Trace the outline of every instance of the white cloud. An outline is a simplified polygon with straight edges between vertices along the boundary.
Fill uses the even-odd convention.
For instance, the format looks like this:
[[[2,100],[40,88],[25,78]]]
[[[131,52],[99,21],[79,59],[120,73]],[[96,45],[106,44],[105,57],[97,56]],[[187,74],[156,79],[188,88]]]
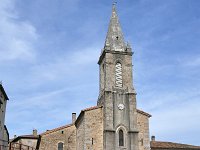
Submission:
[[[151,128],[151,133],[152,135],[156,135],[158,138],[158,140],[163,140],[174,141],[182,143],[188,143],[188,139],[185,139],[185,137],[197,136],[195,134],[200,132],[198,129],[200,125],[199,117],[200,115],[199,104],[200,104],[199,100],[194,100],[189,101],[179,104],[170,104],[173,106],[167,106],[163,107],[162,106],[163,110],[160,109],[155,111],[151,114],[154,116],[150,119],[151,125],[150,130]],[[198,144],[196,143],[189,143],[191,144]],[[179,137],[176,136],[179,135]]]
[[[64,55],[64,56],[52,59],[50,62],[36,65],[33,67],[31,69],[32,74],[31,74],[33,83],[37,84],[41,84],[45,82],[46,81],[53,81],[65,78],[66,81],[66,77],[70,77],[79,76],[80,78],[80,74],[83,70],[84,72],[84,68],[88,68],[90,65],[91,64],[97,65],[96,63],[98,59],[99,53],[96,49],[98,48],[94,47],[90,47],[88,48],[84,48],[80,51],[75,51],[69,55],[69,54]]]
[[[26,82],[20,82],[20,84],[17,84],[19,89],[22,89],[21,94],[20,92],[13,97],[14,101],[9,101],[8,109],[7,114],[7,124],[11,129],[15,127],[15,130],[11,131],[11,135],[16,134],[21,134],[27,132],[27,128],[36,127],[42,132],[47,129],[53,128],[58,126],[64,122],[64,124],[69,123],[71,116],[66,115],[71,115],[71,112],[75,112],[79,113],[81,109],[96,104],[96,100],[97,96],[96,93],[87,95],[87,89],[92,89],[96,88],[97,82],[91,82],[92,78],[87,84],[84,84],[86,79],[84,77],[87,73],[91,74],[91,72],[86,71],[92,64],[98,68],[97,62],[100,52],[96,50],[98,47],[91,47],[87,48],[82,48],[81,51],[75,50],[69,54],[57,57],[52,58],[51,62],[45,63],[39,63],[29,68],[29,73],[25,74],[27,75]],[[21,117],[22,118],[15,122],[16,126],[12,128],[12,123],[13,119]],[[38,116],[34,114],[38,112],[44,112]],[[47,123],[42,125],[38,122],[42,121]],[[72,82],[80,82],[77,86]],[[83,77],[84,79],[84,83],[80,83],[81,81]],[[26,127],[26,131],[22,128]],[[51,121],[53,118],[54,122]],[[45,87],[47,89],[42,89]],[[59,116],[56,114],[60,114]]]
[[[184,137],[187,137],[196,136],[195,134],[200,132],[198,128],[200,124],[199,118],[200,114],[199,104],[200,106],[199,97],[200,93],[199,91],[199,87],[195,87],[188,89],[189,88],[177,89],[173,91],[175,92],[169,90],[165,93],[153,90],[151,92],[147,93],[146,94],[145,100],[142,102],[144,107],[141,108],[145,108],[152,116],[152,118],[150,118],[150,134],[156,136],[157,140],[172,141],[183,143],[198,144],[194,142],[196,141],[190,141]],[[177,91],[180,90],[179,92]]]
[[[195,56],[192,60],[191,58],[187,60],[186,60],[185,64],[184,62],[185,66],[192,67],[199,67],[200,65],[200,57],[199,56]]]
[[[1,57],[0,61],[11,60],[18,60],[16,59],[24,60],[28,60],[33,59],[35,54],[33,42],[37,39],[37,35],[35,27],[30,23],[27,21],[21,21],[15,9],[15,0],[1,0],[0,11],[0,53]]]

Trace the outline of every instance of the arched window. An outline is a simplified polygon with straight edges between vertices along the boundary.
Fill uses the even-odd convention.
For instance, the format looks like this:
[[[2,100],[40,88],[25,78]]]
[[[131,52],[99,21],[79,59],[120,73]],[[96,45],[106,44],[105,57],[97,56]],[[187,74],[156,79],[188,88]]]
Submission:
[[[115,83],[116,85],[114,86],[119,87],[121,88],[123,84],[122,83],[122,67],[121,63],[117,62],[119,63],[116,63],[115,68]]]
[[[63,143],[61,142],[59,143],[58,144],[58,150],[63,150]]]
[[[124,135],[123,130],[119,130],[119,146],[124,146]]]

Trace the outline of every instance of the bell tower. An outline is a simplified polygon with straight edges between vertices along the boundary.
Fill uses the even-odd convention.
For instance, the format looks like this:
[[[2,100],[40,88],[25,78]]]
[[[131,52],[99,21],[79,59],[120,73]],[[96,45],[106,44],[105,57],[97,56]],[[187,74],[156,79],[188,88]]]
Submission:
[[[104,145],[104,150],[138,150],[138,132],[137,123],[136,100],[136,93],[133,86],[132,63],[132,57],[133,53],[131,48],[129,44],[125,42],[122,31],[119,21],[117,13],[115,3],[112,9],[112,13],[104,47],[101,54],[98,62],[99,66],[100,74],[100,87],[99,96],[97,104],[103,106],[104,118],[104,133],[103,137]]]

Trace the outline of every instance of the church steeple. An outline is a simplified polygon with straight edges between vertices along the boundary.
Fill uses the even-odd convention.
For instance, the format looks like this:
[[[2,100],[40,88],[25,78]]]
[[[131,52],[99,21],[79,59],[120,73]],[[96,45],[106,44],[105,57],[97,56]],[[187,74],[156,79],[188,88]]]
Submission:
[[[100,91],[98,100],[97,104],[100,106],[103,106],[104,124],[104,136],[103,134],[104,142],[104,150],[119,150],[123,149],[130,150],[138,150],[138,134],[137,123],[136,100],[136,94],[133,85],[132,66],[132,51],[130,45],[125,43],[122,31],[117,14],[115,4],[112,8],[112,13],[104,47],[98,62],[99,66],[100,74]]]
[[[109,26],[107,34],[105,43],[105,47],[107,50],[116,51],[125,51],[127,50],[122,31],[119,20],[116,9],[116,5],[114,4],[113,3],[112,12],[112,13]]]
[[[112,9],[112,13],[106,38],[105,44],[99,59],[98,63],[100,66],[100,96],[101,98],[101,93],[106,90],[111,90],[111,91],[115,88],[126,89],[130,92],[131,92],[135,93],[132,80],[132,50],[129,43],[126,44],[123,35],[119,20],[116,9],[116,5],[114,4],[113,3]]]

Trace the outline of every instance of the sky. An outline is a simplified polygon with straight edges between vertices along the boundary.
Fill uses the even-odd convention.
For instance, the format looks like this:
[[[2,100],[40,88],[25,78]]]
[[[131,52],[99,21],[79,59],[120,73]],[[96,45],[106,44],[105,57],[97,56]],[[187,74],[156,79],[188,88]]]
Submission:
[[[6,124],[10,133],[11,138],[15,135],[31,134],[33,129],[37,129],[39,133],[70,123],[71,123],[71,113],[75,111],[78,115],[82,109],[96,105],[99,91],[99,72],[97,62],[104,44],[112,8],[113,0],[61,0],[57,1],[53,0],[0,0],[0,79],[9,98],[6,113]],[[137,107],[142,110],[151,114],[150,123],[150,135],[155,135],[157,140],[200,145],[200,75],[200,0],[117,0],[117,9],[125,39],[130,43],[134,51],[133,60],[133,65],[134,84],[137,94]]]

